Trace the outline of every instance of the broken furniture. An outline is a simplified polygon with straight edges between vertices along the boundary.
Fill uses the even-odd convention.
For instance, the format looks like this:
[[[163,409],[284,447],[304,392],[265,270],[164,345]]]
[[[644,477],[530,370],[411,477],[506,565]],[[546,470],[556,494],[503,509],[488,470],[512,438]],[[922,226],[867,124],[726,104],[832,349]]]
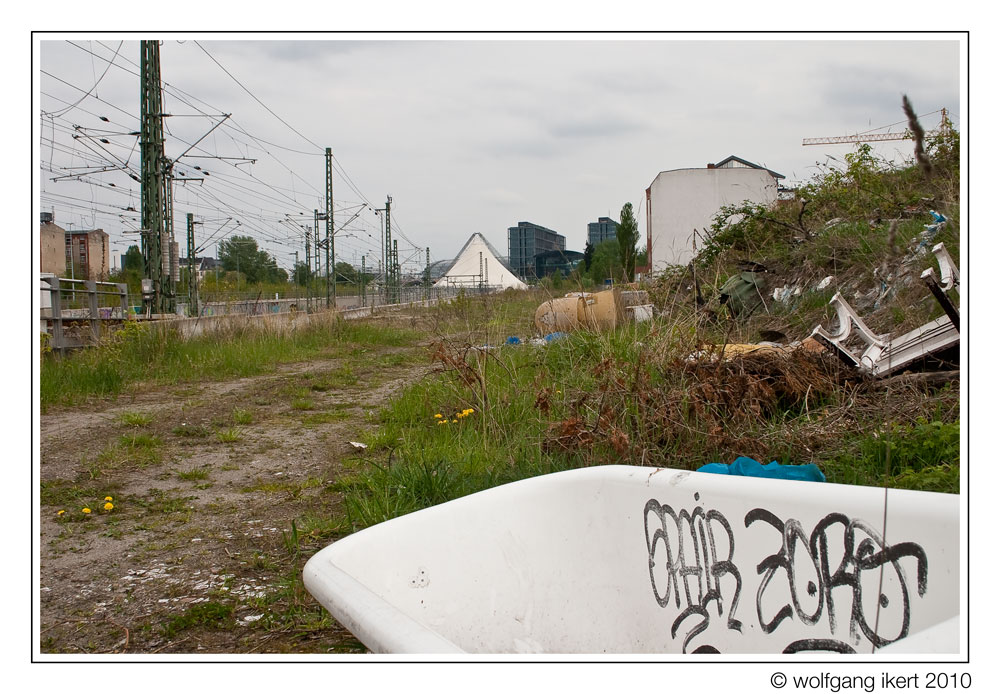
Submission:
[[[931,267],[920,275],[945,311],[944,315],[900,336],[876,335],[864,322],[839,292],[829,302],[836,306],[839,324],[836,332],[827,331],[820,325],[815,328],[811,335],[847,363],[867,371],[878,377],[886,376],[899,371],[927,357],[938,355],[960,345],[959,318],[958,310],[945,292],[953,288],[959,291],[960,281],[959,269],[942,243],[937,243],[931,251],[937,259],[941,275],[940,281]],[[860,353],[850,350],[845,343],[857,327],[857,335],[868,345]]]

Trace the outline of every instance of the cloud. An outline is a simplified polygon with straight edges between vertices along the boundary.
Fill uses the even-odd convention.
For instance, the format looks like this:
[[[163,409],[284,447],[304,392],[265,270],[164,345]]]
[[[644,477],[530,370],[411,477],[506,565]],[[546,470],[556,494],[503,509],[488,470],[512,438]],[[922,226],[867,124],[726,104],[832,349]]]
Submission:
[[[595,114],[597,115],[572,118],[552,124],[547,129],[548,133],[554,137],[575,139],[582,138],[610,138],[640,132],[647,127],[635,119],[623,117],[611,114]]]

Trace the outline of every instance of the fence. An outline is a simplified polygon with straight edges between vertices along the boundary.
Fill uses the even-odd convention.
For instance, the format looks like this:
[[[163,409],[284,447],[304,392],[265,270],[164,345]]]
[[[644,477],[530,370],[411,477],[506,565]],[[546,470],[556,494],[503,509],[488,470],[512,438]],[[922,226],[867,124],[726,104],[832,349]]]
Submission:
[[[305,294],[289,296],[287,291],[277,297],[264,296],[258,292],[233,292],[217,293],[200,303],[197,317],[210,317],[230,315],[256,316],[293,311],[301,311],[310,313],[332,309],[344,311],[390,305],[434,302],[456,296],[462,289],[458,287],[437,288],[418,286],[406,286],[387,291],[378,287],[368,287],[364,293],[341,293],[335,297],[318,296]],[[472,287],[464,289],[467,294],[487,293],[497,289],[488,287]],[[179,303],[177,309],[179,315],[190,315],[187,303]]]
[[[119,323],[129,316],[127,284],[60,278],[53,275],[43,274],[40,279],[41,304],[40,319],[41,331],[48,334],[51,348],[58,353],[62,354],[69,349],[97,343],[104,332],[104,326],[109,323]]]
[[[495,292],[498,287],[449,287],[437,288],[414,285],[386,289],[378,286],[366,288],[366,292],[330,297],[329,309],[326,296],[287,296],[267,299],[258,292],[221,294],[218,301],[205,301],[199,305],[199,316],[188,318],[194,324],[182,330],[185,334],[197,334],[206,326],[197,325],[202,319],[220,319],[225,316],[259,317],[287,313],[315,313],[334,309],[347,318],[356,318],[372,314],[380,307],[428,306],[454,297],[463,292],[470,295]],[[67,350],[96,344],[111,325],[130,318],[148,320],[139,314],[139,306],[130,307],[127,285],[62,278],[43,273],[40,284],[42,296],[40,318],[41,331],[49,335],[49,344],[53,351],[63,355]],[[178,302],[176,315],[158,315],[152,317],[154,321],[173,321],[188,314],[188,304]]]

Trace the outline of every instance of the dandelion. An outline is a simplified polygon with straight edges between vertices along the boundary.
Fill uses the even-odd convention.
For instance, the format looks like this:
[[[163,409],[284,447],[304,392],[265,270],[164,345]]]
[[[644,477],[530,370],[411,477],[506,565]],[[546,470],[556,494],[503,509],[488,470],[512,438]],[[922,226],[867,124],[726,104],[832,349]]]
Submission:
[[[448,423],[447,420],[440,420],[436,423],[439,425],[446,424]]]
[[[82,513],[86,514],[90,514],[91,513],[91,509],[87,507],[85,507],[82,509]]]
[[[65,510],[60,510],[57,512],[57,516],[61,516],[65,514]]]
[[[106,502],[103,507],[105,511],[111,511],[114,507],[112,503],[110,502]]]
[[[457,419],[453,419],[452,422],[453,423],[457,423],[458,420]]]
[[[103,499],[107,502],[111,502],[113,501],[113,497],[111,496],[107,496]]]
[[[439,413],[438,413],[433,416],[437,419],[442,419],[443,417],[443,415]]]

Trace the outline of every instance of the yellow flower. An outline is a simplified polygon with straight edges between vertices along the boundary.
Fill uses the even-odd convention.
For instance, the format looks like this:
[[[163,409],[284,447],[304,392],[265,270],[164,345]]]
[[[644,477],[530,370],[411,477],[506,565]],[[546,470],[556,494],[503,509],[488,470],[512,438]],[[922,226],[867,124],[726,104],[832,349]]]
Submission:
[[[112,503],[108,502],[109,503],[105,503],[103,508],[107,511],[111,511],[114,507]]]
[[[442,419],[443,415],[439,413],[438,413],[433,416],[437,419]]]
[[[57,516],[61,516],[65,514],[65,510],[60,510],[57,512]]]
[[[456,419],[452,420],[452,423],[457,423],[457,421],[459,420]]]
[[[104,500],[108,502],[112,502],[113,501],[113,497],[109,496],[106,496]]]
[[[89,514],[91,513],[91,509],[86,507],[82,509],[82,512],[85,514]]]
[[[447,424],[447,420],[440,420],[436,423],[439,425],[443,424]]]

